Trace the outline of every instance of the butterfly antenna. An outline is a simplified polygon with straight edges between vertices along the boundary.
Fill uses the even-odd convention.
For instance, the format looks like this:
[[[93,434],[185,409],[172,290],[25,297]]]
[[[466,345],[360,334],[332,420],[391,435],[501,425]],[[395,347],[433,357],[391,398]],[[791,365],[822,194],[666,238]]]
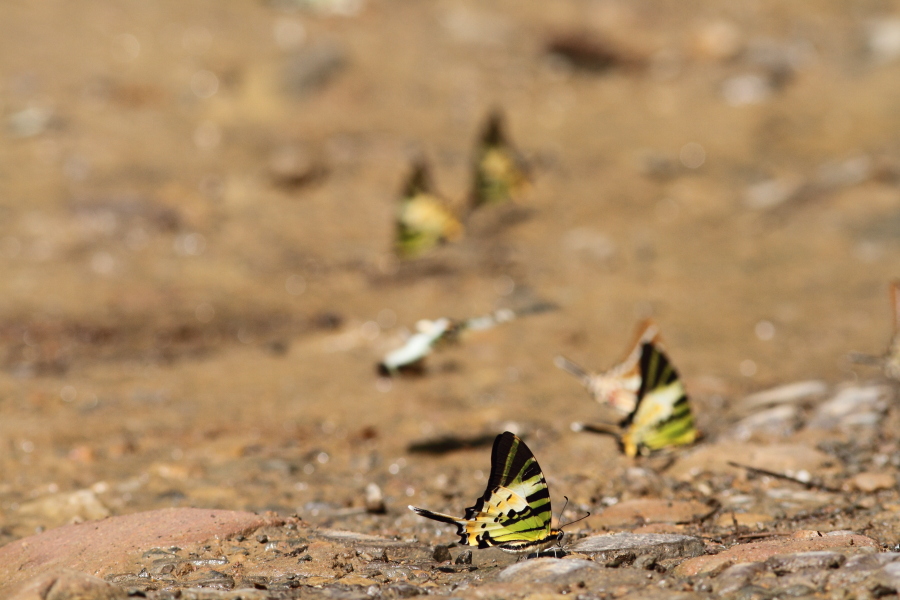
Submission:
[[[563,508],[560,514],[558,521],[560,522],[559,529],[561,530],[565,527],[581,521],[592,515],[589,511],[582,517],[564,524],[561,523],[563,513],[569,501],[568,497],[564,496],[566,503]]]
[[[568,497],[564,496],[566,501],[558,519],[560,523],[559,528],[560,532],[566,526],[571,525],[578,522],[583,520],[592,515],[589,511],[582,517],[573,521],[567,522],[569,523],[562,524],[562,519],[563,513],[569,501]],[[557,547],[564,551],[561,541],[557,541]]]

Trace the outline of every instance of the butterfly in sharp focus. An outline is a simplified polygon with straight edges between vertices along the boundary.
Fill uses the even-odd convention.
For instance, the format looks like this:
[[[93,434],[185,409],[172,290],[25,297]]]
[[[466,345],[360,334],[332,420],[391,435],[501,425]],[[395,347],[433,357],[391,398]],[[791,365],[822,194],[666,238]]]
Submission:
[[[470,195],[470,209],[473,210],[484,205],[501,203],[520,196],[530,187],[530,178],[529,169],[525,161],[508,140],[504,130],[502,114],[495,111],[489,116],[476,150],[474,165],[473,186]]]
[[[623,430],[620,439],[625,455],[632,456],[669,447],[693,443],[698,435],[684,386],[667,356],[654,343],[646,342],[641,345],[640,363],[641,381],[635,409],[620,423]]]
[[[397,255],[402,258],[413,258],[421,255],[441,243],[459,239],[463,233],[463,226],[453,213],[434,192],[427,163],[419,161],[413,165],[413,169],[403,191],[400,205],[397,215],[397,226],[395,248]]]
[[[900,280],[892,282],[890,286],[890,294],[893,312],[893,334],[886,351],[881,356],[876,356],[859,353],[851,353],[849,357],[852,362],[874,366],[881,368],[885,376],[896,381],[900,381]]]
[[[565,534],[559,529],[551,528],[551,507],[549,491],[545,478],[533,454],[521,439],[509,432],[504,432],[495,439],[492,452],[490,477],[485,492],[472,507],[466,508],[465,517],[460,518],[411,506],[410,510],[421,516],[438,521],[456,525],[461,544],[480,548],[497,547],[509,553],[526,553],[537,552],[561,541]]]
[[[562,356],[557,356],[554,362],[556,366],[576,377],[594,398],[597,402],[608,405],[625,414],[633,413],[637,403],[637,396],[641,383],[640,359],[643,343],[660,344],[660,334],[658,326],[652,320],[647,320],[641,325],[635,344],[622,362],[601,373],[592,373]]]

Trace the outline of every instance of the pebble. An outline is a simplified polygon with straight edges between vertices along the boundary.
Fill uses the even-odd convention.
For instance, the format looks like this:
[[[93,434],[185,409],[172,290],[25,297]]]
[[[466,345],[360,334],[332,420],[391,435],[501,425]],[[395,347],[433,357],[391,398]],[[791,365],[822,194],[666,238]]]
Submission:
[[[718,61],[728,61],[738,56],[744,45],[744,40],[741,31],[733,22],[719,20],[703,25],[693,36],[692,45],[695,53],[700,57]]]
[[[315,45],[302,48],[288,55],[282,73],[282,87],[287,94],[297,97],[305,97],[321,88],[334,76],[345,67],[347,61],[343,47],[333,42],[322,42]]]
[[[812,551],[799,553],[775,555],[769,558],[764,563],[767,568],[777,575],[782,575],[810,569],[833,569],[842,566],[846,561],[846,556],[840,553],[831,551]]]
[[[819,429],[843,429],[861,426],[874,426],[879,423],[893,395],[892,389],[885,385],[873,385],[859,386],[851,385],[840,389],[835,396],[820,405],[808,423],[809,427]]]
[[[618,534],[596,535],[583,538],[566,550],[590,555],[594,561],[609,562],[628,556],[631,560],[645,555],[651,555],[657,560],[673,558],[683,558],[699,556],[705,552],[705,546],[701,539],[689,536],[673,534],[645,534],[619,533]]]
[[[743,203],[745,207],[755,210],[767,210],[785,203],[798,196],[803,188],[805,182],[803,178],[798,176],[789,176],[784,178],[774,179],[769,179],[750,185],[745,189]]]
[[[788,437],[797,429],[799,418],[799,411],[797,406],[791,405],[783,405],[771,408],[746,417],[734,425],[728,435],[729,439],[734,439],[742,441],[747,441],[759,433],[767,436]]]
[[[14,137],[23,138],[35,136],[40,134],[46,130],[53,120],[53,113],[50,109],[34,106],[12,113],[8,118],[7,124],[9,133]]]
[[[736,107],[763,103],[773,95],[774,88],[769,78],[765,76],[753,73],[734,76],[723,81],[721,92],[722,96],[729,105]]]
[[[39,518],[45,521],[44,525],[52,527],[75,521],[96,520],[110,516],[110,512],[91,489],[84,489],[71,492],[65,492],[44,496],[22,504],[19,510],[20,514]]]
[[[856,475],[849,481],[851,488],[864,492],[874,492],[880,490],[894,489],[897,485],[896,479],[894,475],[887,473],[882,473],[864,472]]]
[[[721,595],[725,595],[733,592],[749,584],[754,577],[765,572],[765,567],[763,563],[759,562],[752,562],[750,563],[738,564],[727,567],[722,572],[717,575],[713,588],[716,594]]]
[[[449,548],[445,545],[435,545],[432,555],[433,560],[437,562],[448,562],[452,560],[452,557]]]
[[[367,512],[371,514],[386,514],[386,508],[381,488],[373,482],[367,485],[365,489],[365,507]]]
[[[900,19],[896,18],[891,18],[887,19],[882,19],[871,23],[868,28],[867,37],[867,45],[874,62],[882,64],[893,61],[900,57]]]
[[[828,386],[823,380],[807,380],[784,385],[757,392],[744,397],[739,403],[742,410],[752,411],[758,408],[774,405],[798,403],[805,400],[823,397],[828,391]]]
[[[497,576],[497,580],[505,582],[547,583],[570,579],[572,575],[577,573],[580,577],[584,572],[598,571],[604,569],[594,561],[581,559],[573,559],[561,560],[547,557],[525,560],[512,565],[504,569]]]
[[[458,554],[455,560],[455,564],[460,565],[471,565],[473,561],[473,554],[471,550],[464,550]]]
[[[350,531],[340,530],[319,530],[318,537],[328,540],[346,545],[353,545],[366,548],[375,548],[380,550],[384,548],[409,546],[409,544],[401,540],[397,540]]]

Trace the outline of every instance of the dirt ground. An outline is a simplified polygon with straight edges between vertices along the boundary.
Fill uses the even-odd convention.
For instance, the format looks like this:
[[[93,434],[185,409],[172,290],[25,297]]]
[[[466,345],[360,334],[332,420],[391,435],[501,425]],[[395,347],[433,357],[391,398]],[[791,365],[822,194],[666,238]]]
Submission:
[[[813,475],[847,491],[797,509],[760,501],[752,513],[770,516],[764,530],[812,529],[825,524],[788,520],[799,512],[858,503],[856,474],[895,476],[900,459],[892,387],[883,388],[876,422],[815,428],[808,425],[843,385],[880,385],[878,370],[849,364],[848,352],[882,353],[893,332],[887,284],[900,274],[900,5],[896,2],[681,2],[600,0],[387,2],[382,0],[78,2],[3,2],[0,17],[0,544],[69,522],[175,506],[276,512],[318,526],[450,544],[451,528],[423,523],[404,508],[410,503],[460,513],[484,489],[490,446],[437,455],[409,452],[409,444],[446,435],[489,436],[510,428],[525,436],[547,475],[556,508],[569,496],[568,519],[631,498],[722,500],[720,492],[736,485],[752,495],[784,483],[729,468],[672,472],[706,446],[741,442],[737,455],[778,442],[833,458]],[[656,319],[671,356],[685,380],[704,437],[695,450],[627,460],[609,438],[570,431],[570,422],[609,418],[573,379],[552,365],[558,352],[598,370],[621,358],[641,318]],[[533,167],[534,187],[516,206],[487,207],[472,217],[463,240],[402,264],[391,253],[398,195],[413,158],[427,157],[441,193],[460,208],[468,194],[475,141],[489,111],[502,109],[510,136]],[[384,380],[374,366],[421,318],[468,317],[537,301],[556,303],[559,309],[479,332],[431,357],[425,377]],[[735,437],[750,393],[805,379],[825,384],[782,422]],[[370,482],[383,489],[386,516],[360,513]],[[863,532],[887,546],[897,542],[892,526]],[[882,507],[898,500],[894,485],[872,495]],[[791,470],[783,454],[760,467]]]

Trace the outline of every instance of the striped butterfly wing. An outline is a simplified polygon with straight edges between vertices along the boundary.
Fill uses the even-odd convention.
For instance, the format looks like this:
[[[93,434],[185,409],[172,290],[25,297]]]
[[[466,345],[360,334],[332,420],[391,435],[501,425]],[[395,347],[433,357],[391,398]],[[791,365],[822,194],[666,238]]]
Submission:
[[[403,192],[397,216],[397,225],[395,248],[397,255],[403,258],[412,258],[420,255],[443,242],[457,240],[463,233],[462,225],[437,195],[432,192],[432,186],[427,166],[423,161],[414,165],[413,170]]]
[[[664,353],[653,343],[643,343],[641,349],[640,366],[642,379],[637,398],[637,405],[634,411],[621,423],[625,431],[622,436],[622,443],[625,453],[629,456],[634,456],[640,451],[646,452],[674,446],[692,443],[697,438],[697,433],[685,390],[678,374]]]
[[[497,546],[513,551],[525,551],[542,545],[551,539],[551,506],[548,486],[535,457],[521,439],[508,431],[496,437],[493,448],[491,472],[486,491],[474,506],[466,509],[465,522],[458,525],[462,543],[482,548]]]
[[[472,209],[489,204],[501,203],[517,197],[529,186],[529,175],[527,166],[522,158],[509,142],[504,132],[501,113],[496,112],[490,115],[477,148],[474,169],[474,182],[470,200]]]

